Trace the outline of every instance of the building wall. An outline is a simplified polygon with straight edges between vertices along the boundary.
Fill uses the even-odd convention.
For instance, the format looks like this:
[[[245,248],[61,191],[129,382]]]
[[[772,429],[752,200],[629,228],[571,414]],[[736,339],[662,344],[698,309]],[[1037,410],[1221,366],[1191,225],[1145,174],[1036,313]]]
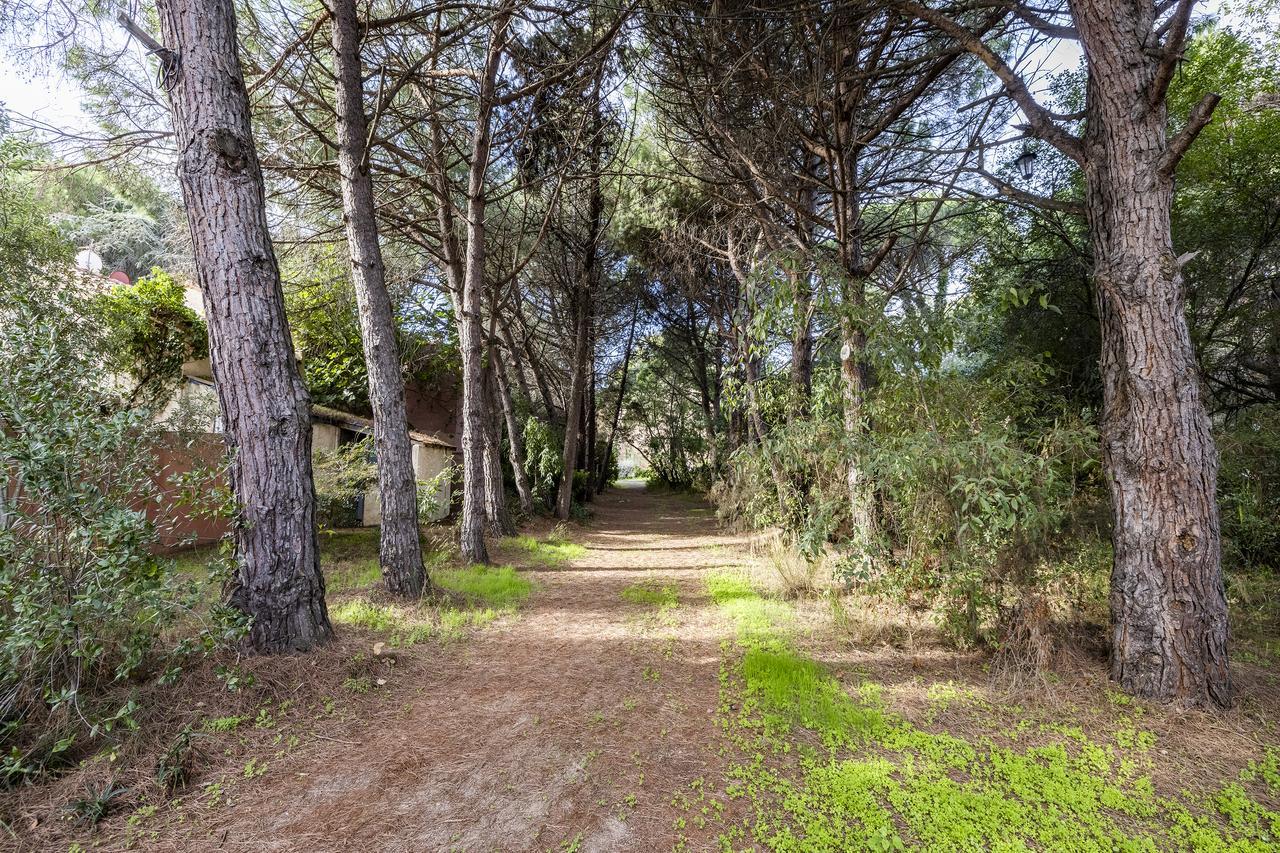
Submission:
[[[219,541],[231,531],[231,518],[210,517],[208,508],[188,506],[181,489],[170,482],[173,477],[197,471],[219,471],[224,463],[225,447],[220,436],[208,434],[190,443],[175,433],[167,433],[156,449],[160,473],[153,479],[161,495],[160,502],[148,502],[144,508],[147,517],[156,527],[162,549],[170,551]],[[207,498],[230,486],[220,474],[213,478],[213,482],[200,489],[200,498]]]
[[[449,448],[415,443],[413,449],[413,464],[416,478],[420,483],[431,481],[451,466],[454,458],[453,450]],[[451,483],[449,478],[443,478],[439,493],[436,497],[434,514],[422,521],[440,521],[448,515],[451,503]]]
[[[339,448],[341,428],[335,425],[323,423],[313,422],[312,427],[312,447],[313,453],[320,451],[332,452]]]
[[[406,415],[411,430],[436,436],[445,441],[457,443],[460,431],[461,415],[461,395],[459,386],[449,383],[433,386],[412,382],[405,387]]]

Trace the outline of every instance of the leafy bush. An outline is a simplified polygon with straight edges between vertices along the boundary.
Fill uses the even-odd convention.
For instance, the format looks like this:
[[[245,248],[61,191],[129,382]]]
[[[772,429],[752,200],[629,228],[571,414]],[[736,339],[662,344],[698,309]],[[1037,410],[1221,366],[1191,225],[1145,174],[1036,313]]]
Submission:
[[[1280,555],[1280,406],[1254,408],[1242,415],[1218,436],[1221,467],[1219,482],[1219,498],[1225,562],[1228,569],[1280,568],[1277,555]]]
[[[185,305],[183,287],[165,271],[155,268],[132,284],[120,284],[96,298],[94,308],[100,313],[107,333],[106,349],[113,372],[133,378],[133,386],[126,394],[128,403],[158,409],[168,402],[181,379],[181,367],[184,362],[207,355],[207,336],[205,325],[195,312]]]
[[[562,453],[564,436],[561,430],[554,428],[535,416],[529,416],[524,429],[528,472],[532,485],[535,498],[547,507],[553,506],[563,467]]]
[[[356,522],[355,511],[357,499],[376,481],[376,466],[372,459],[372,438],[365,439],[342,445],[332,450],[316,450],[313,455],[313,474],[317,503],[317,523],[321,530],[354,526]]]
[[[76,281],[35,279],[36,288],[15,286],[14,279],[6,277],[0,314],[0,555],[0,745],[9,746],[0,773],[9,779],[32,772],[68,751],[79,740],[130,722],[133,701],[116,695],[109,701],[107,687],[127,681],[144,667],[161,630],[173,620],[182,604],[168,562],[153,554],[158,535],[142,508],[156,499],[158,466],[151,450],[152,426],[145,411],[127,406],[106,380],[100,328]]]
[[[976,378],[945,370],[888,389],[879,397],[874,421],[883,429],[860,450],[869,476],[876,483],[880,500],[880,561],[891,570],[879,582],[902,591],[931,593],[939,598],[951,636],[969,644],[978,639],[980,627],[1014,596],[1043,586],[1055,537],[1080,513],[1087,512],[1097,491],[1097,437],[1093,426],[1066,412],[1043,414],[1038,393],[1044,374],[1034,362],[1011,363],[995,375]]]
[[[834,564],[837,576],[876,592],[888,593],[939,608],[948,633],[961,644],[973,644],[1002,609],[1045,582],[1062,566],[1053,553],[1061,533],[1096,506],[1097,439],[1093,426],[1065,411],[1045,411],[1042,390],[1045,373],[1035,362],[1020,361],[983,376],[952,367],[913,371],[898,369],[893,381],[878,387],[869,411],[875,430],[856,439],[846,435],[840,421],[835,369],[825,368],[815,376],[815,417],[774,424],[765,442],[740,448],[711,494],[722,517],[753,527],[776,526],[809,562]],[[857,459],[863,479],[874,484],[873,526],[868,537],[853,531],[846,474],[850,459]]]

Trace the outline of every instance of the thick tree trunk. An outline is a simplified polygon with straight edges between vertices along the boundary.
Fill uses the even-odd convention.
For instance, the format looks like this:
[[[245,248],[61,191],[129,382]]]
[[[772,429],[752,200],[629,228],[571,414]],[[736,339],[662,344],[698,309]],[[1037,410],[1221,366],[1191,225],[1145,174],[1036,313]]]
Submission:
[[[231,457],[230,479],[238,510],[234,533],[238,568],[230,602],[253,619],[245,643],[250,650],[267,653],[309,649],[331,637],[319,565],[311,461],[310,400],[298,372],[286,318],[279,272],[267,226],[262,175],[251,132],[249,105],[237,52],[234,6],[229,0],[161,0],[157,4],[164,42],[173,53],[160,55],[172,105],[178,155],[178,168],[206,312],[211,362]]]
[[[488,533],[495,537],[515,535],[516,529],[507,507],[505,485],[501,459],[501,431],[499,423],[496,370],[491,359],[485,370],[485,385],[486,407],[489,413],[486,419],[484,468],[485,476],[485,516]]]
[[[1173,253],[1170,220],[1173,193],[1172,166],[1165,160],[1167,116],[1163,97],[1152,103],[1151,92],[1158,61],[1137,37],[1150,22],[1134,20],[1139,8],[1097,1],[1072,3],[1089,61],[1088,120],[1083,147],[1096,294],[1102,330],[1101,367],[1104,395],[1101,433],[1113,507],[1112,642],[1111,675],[1124,689],[1139,696],[1177,701],[1188,706],[1228,706],[1232,700],[1228,656],[1228,618],[1220,560],[1220,535],[1216,496],[1217,458],[1201,396],[1197,367],[1185,316],[1180,263]]]
[[[531,515],[534,510],[532,484],[529,477],[522,426],[518,419],[504,365],[497,347],[491,349],[494,375],[507,431],[510,448],[509,456],[512,468],[521,510],[525,515]]]
[[[396,331],[375,218],[375,204],[366,151],[367,123],[364,111],[359,31],[355,0],[334,0],[332,36],[335,61],[337,129],[344,222],[348,240],[373,419],[381,515],[379,559],[386,587],[394,594],[415,599],[421,595],[426,581],[419,536],[417,496]]]

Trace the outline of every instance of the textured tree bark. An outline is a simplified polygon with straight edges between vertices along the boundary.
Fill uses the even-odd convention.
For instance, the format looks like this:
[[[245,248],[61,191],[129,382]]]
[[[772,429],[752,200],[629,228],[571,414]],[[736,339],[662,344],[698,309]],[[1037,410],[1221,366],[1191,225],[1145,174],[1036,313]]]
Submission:
[[[1140,33],[1150,30],[1151,4],[1124,5],[1106,0],[1073,0],[1072,11],[1088,57],[1088,120],[1084,141],[1084,164],[1096,293],[1102,330],[1101,367],[1104,397],[1101,431],[1113,509],[1115,550],[1111,588],[1112,676],[1129,693],[1195,706],[1228,706],[1231,700],[1227,611],[1220,559],[1220,535],[1216,496],[1217,458],[1201,396],[1196,362],[1184,313],[1181,266],[1173,252],[1170,221],[1173,187],[1164,97],[1151,100],[1160,56],[1144,46]]]
[[[806,275],[795,274],[792,282],[794,295],[793,306],[796,315],[792,338],[792,348],[790,364],[790,382],[797,402],[790,415],[791,420],[807,418],[810,412],[812,393],[813,341],[812,324],[812,296]]]
[[[491,351],[493,359],[493,368],[510,446],[510,458],[521,510],[526,515],[531,515],[534,510],[532,484],[529,475],[522,427],[518,419],[502,359],[496,345]]]
[[[159,0],[157,7],[166,51],[160,56],[171,101],[178,154],[178,168],[206,312],[211,362],[231,457],[230,478],[238,509],[234,532],[238,568],[229,602],[253,619],[245,643],[252,652],[275,653],[308,649],[331,638],[318,556],[311,460],[310,400],[298,372],[286,318],[279,272],[267,227],[263,179],[252,136],[248,99],[238,58],[234,8],[230,0]]]
[[[867,338],[864,329],[852,318],[846,315],[840,318],[841,364],[841,383],[844,431],[851,440],[857,441],[868,432],[868,427],[864,409],[865,396],[869,386],[870,371],[866,359]],[[872,495],[871,484],[864,475],[858,451],[850,453],[846,476],[846,485],[848,490],[851,526],[857,543],[868,547],[873,532]],[[863,301],[856,296],[861,290],[855,286],[854,306],[860,307]]]
[[[568,518],[572,501],[573,481],[578,458],[578,442],[591,431],[581,428],[579,422],[586,410],[586,386],[589,370],[594,378],[594,365],[589,365],[593,327],[592,299],[600,279],[599,245],[602,231],[604,204],[600,173],[601,165],[602,123],[600,95],[604,66],[602,63],[595,77],[592,96],[594,113],[590,160],[592,165],[588,223],[589,230],[582,254],[583,281],[575,295],[575,343],[570,394],[566,415],[566,432],[563,453],[563,473],[557,498],[556,515],[563,520]]]
[[[335,61],[338,156],[344,218],[355,289],[373,419],[381,511],[379,559],[386,587],[394,594],[415,599],[422,594],[426,580],[419,536],[417,496],[396,331],[375,218],[376,209],[366,152],[367,122],[364,112],[359,27],[355,0],[334,0],[332,38]]]
[[[488,533],[495,537],[511,536],[517,532],[507,507],[505,485],[501,461],[501,433],[499,423],[499,406],[497,398],[497,383],[495,367],[491,358],[485,370],[485,390],[486,408],[489,413],[485,420],[485,451],[484,462],[485,484],[485,519]]]
[[[589,475],[584,497],[588,502],[593,500],[595,492],[594,473],[597,468],[598,414],[596,392],[596,337],[593,324],[589,340],[587,361],[585,367],[586,371],[583,432],[584,460],[583,468]]]
[[[565,429],[565,438],[562,455],[563,465],[562,477],[557,497],[556,516],[563,520],[568,520],[572,501],[574,473],[578,459],[579,431],[584,399],[590,316],[589,306],[590,292],[583,287],[575,296],[575,342],[572,367],[572,375]]]
[[[484,536],[486,525],[485,499],[486,409],[485,403],[483,351],[485,340],[482,318],[482,302],[485,291],[484,271],[485,253],[485,220],[487,205],[485,182],[491,146],[491,126],[497,73],[507,40],[511,13],[505,5],[495,19],[477,100],[477,115],[471,145],[471,162],[469,170],[465,270],[460,306],[459,329],[463,387],[463,507],[460,542],[461,555],[470,563],[489,563]]]

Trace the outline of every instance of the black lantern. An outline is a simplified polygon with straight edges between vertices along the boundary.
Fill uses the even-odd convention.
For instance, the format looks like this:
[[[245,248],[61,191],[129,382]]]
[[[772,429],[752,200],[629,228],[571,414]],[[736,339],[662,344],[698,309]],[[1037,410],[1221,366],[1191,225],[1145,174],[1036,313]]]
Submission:
[[[1037,155],[1032,149],[1028,147],[1015,159],[1014,164],[1024,179],[1029,180],[1033,177],[1034,169],[1034,163]]]

